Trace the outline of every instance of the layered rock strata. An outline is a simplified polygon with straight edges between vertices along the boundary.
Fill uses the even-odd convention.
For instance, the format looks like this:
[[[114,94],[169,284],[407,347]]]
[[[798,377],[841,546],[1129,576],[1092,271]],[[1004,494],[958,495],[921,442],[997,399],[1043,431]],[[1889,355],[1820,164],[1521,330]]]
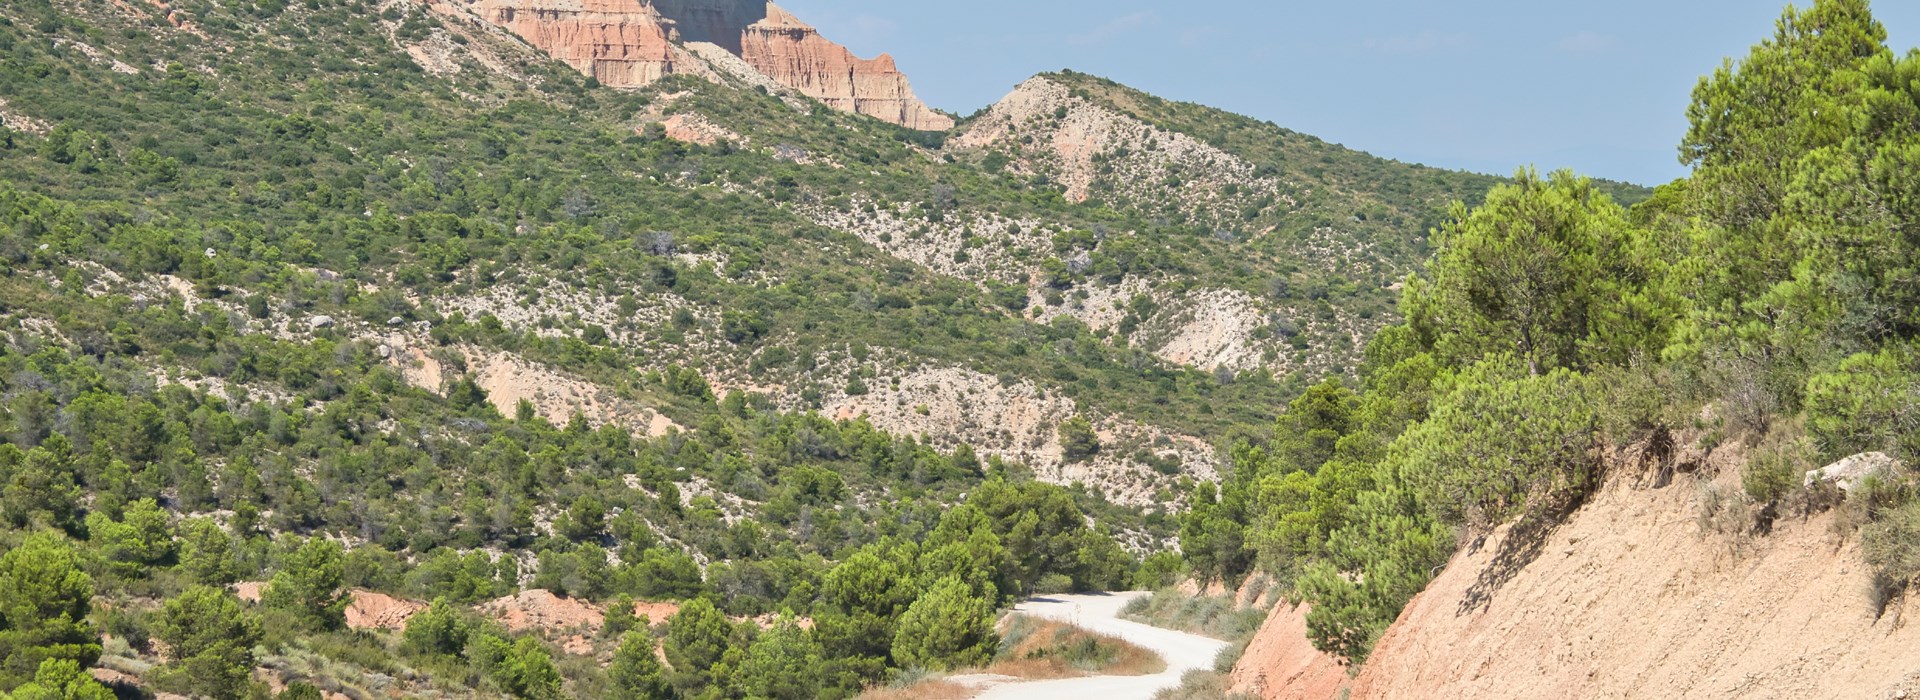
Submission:
[[[612,87],[642,87],[674,72],[679,56],[669,33],[670,28],[650,6],[635,0],[484,0],[474,8],[482,18],[504,27],[565,64]]]
[[[743,29],[741,56],[762,72],[808,96],[840,109],[920,130],[945,130],[954,127],[954,120],[927,107],[916,98],[906,77],[887,53],[870,60],[856,58],[848,49],[823,38],[816,30],[779,7],[767,3],[767,16]]]
[[[928,107],[914,95],[908,80],[888,54],[862,60],[779,6],[753,0],[482,0],[473,7],[482,18],[506,28],[553,57],[613,88],[638,88],[674,73],[716,74],[706,62],[684,48],[683,42],[709,43],[731,53],[775,83],[839,109],[922,130],[947,130],[955,124],[951,118]]]

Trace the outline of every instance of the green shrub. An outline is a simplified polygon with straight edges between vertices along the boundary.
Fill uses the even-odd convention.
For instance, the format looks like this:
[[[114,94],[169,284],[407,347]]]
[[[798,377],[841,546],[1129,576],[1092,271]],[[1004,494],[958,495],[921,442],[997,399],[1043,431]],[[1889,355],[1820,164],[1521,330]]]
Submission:
[[[998,643],[993,628],[993,606],[991,602],[974,596],[969,586],[957,577],[948,577],[936,583],[914,602],[901,617],[891,649],[894,660],[904,667],[946,670],[984,665],[990,660]]]
[[[1043,576],[1034,584],[1033,592],[1038,594],[1047,595],[1070,593],[1074,591],[1074,583],[1072,577],[1064,574],[1056,573],[1051,573]]]
[[[339,543],[320,537],[306,539],[294,552],[289,554],[285,563],[264,589],[262,601],[267,607],[287,612],[311,628],[325,630],[337,629],[344,625],[344,611],[350,601],[344,591],[344,552]]]
[[[1763,507],[1776,508],[1784,498],[1801,489],[1807,472],[1811,469],[1812,447],[1804,438],[1769,439],[1749,459],[1742,472],[1742,487],[1746,494]]]
[[[1226,640],[1240,640],[1250,638],[1265,620],[1266,612],[1259,608],[1240,608],[1232,596],[1192,596],[1176,589],[1167,588],[1132,600],[1121,610],[1120,618],[1169,629],[1179,630]]]
[[[1392,446],[1389,461],[1415,490],[1424,506],[1441,522],[1487,526],[1502,522],[1527,503],[1528,497],[1588,488],[1593,477],[1596,422],[1590,380],[1569,370],[1557,369],[1540,376],[1527,376],[1509,358],[1478,364],[1457,377],[1450,393],[1438,401],[1430,418],[1411,428]]]
[[[402,649],[410,653],[433,655],[457,655],[465,648],[472,631],[472,626],[464,616],[450,605],[445,597],[435,599],[427,609],[416,614],[408,620],[403,633]]]
[[[1807,381],[1806,404],[1808,428],[1822,455],[1830,460],[1865,451],[1888,451],[1910,460],[1920,457],[1920,352],[1910,345],[1897,345],[1876,353],[1855,355],[1843,361],[1836,370],[1814,375]]]
[[[1920,575],[1920,500],[1882,512],[1876,521],[1863,529],[1861,537],[1862,552],[1865,560],[1874,570],[1876,589],[1882,595],[1882,603],[1904,590]]]
[[[1062,422],[1057,429],[1058,435],[1063,451],[1063,458],[1069,462],[1083,461],[1095,455],[1101,448],[1098,436],[1094,431],[1090,422],[1084,418],[1075,417]]]

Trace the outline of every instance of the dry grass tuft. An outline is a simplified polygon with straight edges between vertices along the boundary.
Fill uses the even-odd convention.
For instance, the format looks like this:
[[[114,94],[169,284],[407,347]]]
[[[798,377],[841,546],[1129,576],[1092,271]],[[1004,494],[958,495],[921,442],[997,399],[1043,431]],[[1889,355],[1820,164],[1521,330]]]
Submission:
[[[1049,680],[1097,675],[1128,676],[1148,675],[1165,671],[1165,660],[1151,651],[1114,637],[1099,634],[1067,624],[1024,615],[1012,615],[1000,624],[1001,646],[995,661],[985,668],[958,670],[952,675],[992,675],[1024,680]],[[869,688],[859,696],[859,700],[959,700],[977,695],[977,689],[949,681],[944,676],[902,680],[899,685]]]
[[[996,662],[984,672],[1033,679],[1065,678],[1086,675],[1148,675],[1165,670],[1165,662],[1155,653],[1117,638],[1099,634],[1063,623],[1015,614],[1002,623],[1002,646]]]
[[[976,694],[972,688],[940,679],[929,679],[901,687],[880,687],[870,688],[858,696],[858,700],[965,700]]]

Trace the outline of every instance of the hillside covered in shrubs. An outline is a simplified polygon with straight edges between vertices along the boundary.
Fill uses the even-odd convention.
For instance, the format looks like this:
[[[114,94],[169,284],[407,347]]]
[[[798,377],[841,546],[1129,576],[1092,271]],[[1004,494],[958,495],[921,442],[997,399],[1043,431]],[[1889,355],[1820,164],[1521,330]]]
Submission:
[[[1826,0],[1784,14],[1775,35],[1699,83],[1679,155],[1694,171],[1629,209],[1576,174],[1522,171],[1475,207],[1457,205],[1435,234],[1436,255],[1400,294],[1402,320],[1368,342],[1358,384],[1328,381],[1295,398],[1269,437],[1240,445],[1221,484],[1200,484],[1180,529],[1184,562],[1199,578],[1237,582],[1257,572],[1291,585],[1291,600],[1308,605],[1307,632],[1317,648],[1360,666],[1411,598],[1464,546],[1511,522],[1547,527],[1580,506],[1606,477],[1602,456],[1627,447],[1660,456],[1738,443],[1749,447],[1739,493],[1706,503],[1702,520],[1724,530],[1764,535],[1774,520],[1838,507],[1872,574],[1877,607],[1899,599],[1918,576],[1914,460],[1920,456],[1920,285],[1920,178],[1920,53],[1895,54],[1864,1]],[[1850,476],[1845,494],[1807,473],[1864,452],[1882,468]]]

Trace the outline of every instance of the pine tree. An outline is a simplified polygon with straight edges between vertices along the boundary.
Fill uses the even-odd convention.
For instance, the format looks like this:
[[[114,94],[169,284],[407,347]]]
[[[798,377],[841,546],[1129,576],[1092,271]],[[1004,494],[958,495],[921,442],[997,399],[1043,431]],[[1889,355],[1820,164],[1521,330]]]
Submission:
[[[1514,352],[1534,375],[1558,367],[1578,368],[1657,353],[1664,344],[1670,307],[1653,286],[1660,269],[1645,236],[1629,224],[1625,211],[1587,180],[1562,170],[1544,180],[1528,169],[1516,174],[1514,184],[1493,188],[1483,206],[1470,210],[1456,202],[1447,225],[1436,232],[1437,252],[1428,277],[1410,283],[1403,305],[1412,327],[1441,358],[1464,365],[1491,353]]]
[[[645,631],[632,631],[622,635],[620,644],[608,669],[608,678],[619,697],[634,700],[669,700],[676,697],[673,687],[666,680],[665,671],[656,657],[653,637]]]
[[[0,627],[0,691],[11,688],[32,679],[47,660],[72,661],[82,668],[90,667],[102,653],[98,633],[87,621],[94,590],[91,577],[81,568],[78,556],[67,539],[55,533],[43,532],[28,536],[22,544],[0,557]]]
[[[173,662],[169,665],[180,687],[193,693],[221,700],[246,697],[255,663],[252,648],[262,640],[261,624],[258,618],[242,609],[238,600],[225,590],[194,585],[164,605],[156,628],[157,636],[170,646]]]
[[[790,615],[783,615],[773,627],[761,633],[750,646],[734,679],[735,685],[745,697],[751,700],[806,700],[817,697],[823,679],[822,666],[822,649],[807,630],[801,628]]]
[[[344,624],[344,611],[349,601],[342,588],[344,581],[344,557],[341,545],[325,538],[316,537],[309,539],[291,553],[263,591],[263,603],[269,607],[285,610],[312,627],[319,629],[336,629]]]
[[[950,577],[936,583],[910,607],[901,618],[892,646],[894,661],[903,667],[943,670],[985,665],[991,659],[998,640],[993,630],[993,608],[991,602],[974,596],[968,585],[960,578]]]
[[[466,619],[444,597],[436,599],[424,610],[409,618],[403,633],[403,649],[411,653],[420,654],[453,656],[459,654],[468,642],[471,629]]]
[[[728,618],[704,598],[687,601],[676,614],[668,618],[668,628],[663,647],[666,658],[672,669],[670,677],[673,686],[683,695],[692,696],[710,687],[724,687],[732,671],[727,664],[728,652],[733,649],[735,631]]]
[[[237,564],[234,557],[232,537],[211,520],[202,518],[184,520],[176,527],[181,540],[180,555],[180,569],[198,583],[214,586],[225,586],[238,580]]]
[[[167,513],[152,499],[143,499],[127,505],[122,518],[118,522],[99,512],[88,515],[87,521],[92,541],[100,555],[117,575],[126,578],[146,577],[155,567],[167,564],[174,556],[176,548],[169,526]]]
[[[41,663],[34,675],[33,680],[13,690],[11,694],[5,696],[13,700],[114,700],[115,696],[113,692],[93,679],[76,661],[68,659],[47,659]]]

